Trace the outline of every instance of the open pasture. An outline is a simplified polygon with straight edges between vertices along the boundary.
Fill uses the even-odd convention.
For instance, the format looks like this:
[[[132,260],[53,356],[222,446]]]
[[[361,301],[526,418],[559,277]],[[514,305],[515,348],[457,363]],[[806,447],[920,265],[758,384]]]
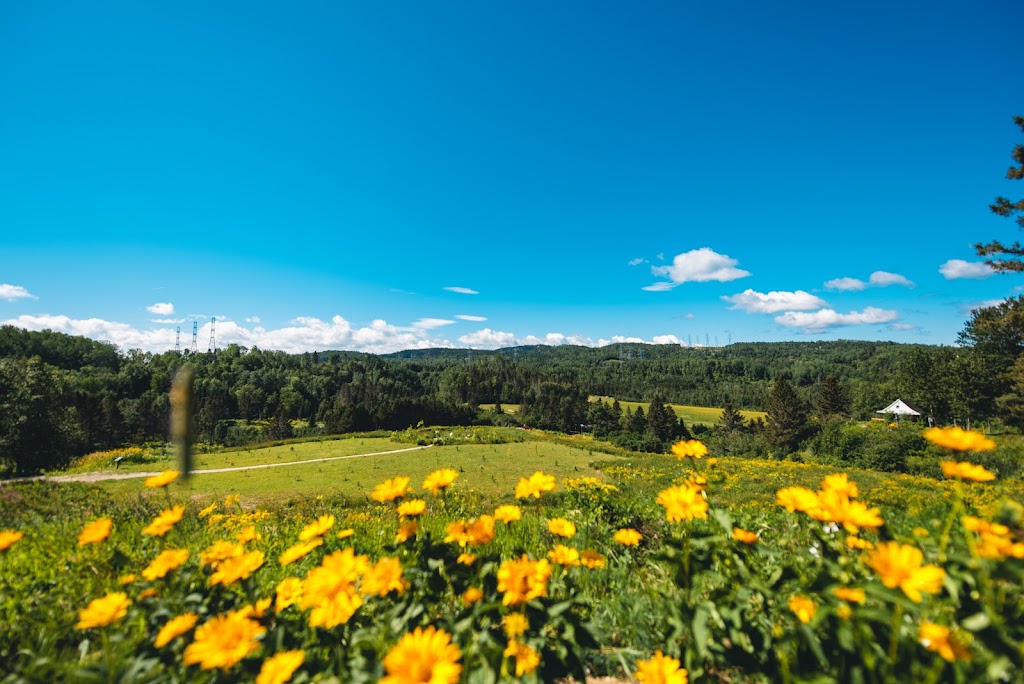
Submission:
[[[693,406],[673,404],[664,404],[676,414],[677,418],[682,418],[688,426],[699,423],[707,425],[713,425],[718,421],[722,413],[723,408]],[[635,411],[637,407],[642,407],[646,414],[649,410],[650,406],[649,402],[642,402],[620,401],[620,405],[623,411],[628,410]],[[740,410],[739,412],[745,420],[765,419],[767,414],[762,411]],[[614,401],[614,397],[600,396],[592,396],[589,400],[594,401],[600,400],[610,404]]]

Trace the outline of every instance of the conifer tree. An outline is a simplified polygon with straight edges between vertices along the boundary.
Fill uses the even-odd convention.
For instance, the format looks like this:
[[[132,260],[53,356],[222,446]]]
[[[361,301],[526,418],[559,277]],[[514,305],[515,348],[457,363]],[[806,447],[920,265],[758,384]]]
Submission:
[[[850,414],[850,398],[845,388],[834,374],[830,374],[822,381],[816,404],[816,411],[818,418],[824,422],[832,418],[848,418]]]
[[[974,244],[978,255],[999,258],[991,258],[986,261],[994,270],[1001,272],[1017,272],[1024,271],[1024,247],[1019,240],[1011,244],[1003,244],[996,239],[986,244],[982,243]],[[1024,229],[1024,199],[1013,201],[1000,195],[989,208],[998,215],[1009,218],[1014,217],[1019,228]],[[1024,145],[1018,143],[1013,149],[1012,158],[1019,166],[1010,166],[1005,177],[1012,180],[1024,180]],[[1024,132],[1024,117],[1014,116],[1014,121]]]
[[[628,431],[637,435],[642,435],[646,431],[647,423],[647,419],[643,410],[642,406],[638,406],[635,411],[631,415],[627,413],[628,417],[627,420],[628,425],[627,429]]]
[[[803,402],[796,394],[784,376],[780,375],[776,379],[771,390],[766,403],[767,422],[765,434],[770,444],[788,449],[793,449],[801,437],[807,421],[807,409]]]
[[[744,426],[744,421],[742,416],[734,406],[730,400],[726,400],[722,413],[716,425],[721,430],[727,432],[732,432],[742,430]]]
[[[659,396],[656,395],[650,402],[647,418],[647,432],[660,442],[666,442],[671,440],[675,421],[671,410],[664,405]]]

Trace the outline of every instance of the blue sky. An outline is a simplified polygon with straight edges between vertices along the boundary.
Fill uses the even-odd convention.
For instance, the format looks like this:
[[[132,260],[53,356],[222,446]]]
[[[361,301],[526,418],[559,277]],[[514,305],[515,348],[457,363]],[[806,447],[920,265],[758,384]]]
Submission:
[[[1015,226],[986,208],[997,194],[1019,198],[1024,188],[1004,178],[1013,145],[1022,141],[1011,116],[1024,114],[1024,82],[1017,53],[1024,6],[1019,2],[747,3],[516,2],[100,3],[0,3],[0,322],[65,331],[157,352],[173,347],[177,325],[187,348],[195,320],[205,350],[213,316],[219,341],[296,351],[345,348],[379,352],[426,346],[494,347],[522,343],[693,342],[866,339],[952,344],[971,307],[1021,293],[1024,276],[991,275],[972,252],[974,241],[1017,238]]]

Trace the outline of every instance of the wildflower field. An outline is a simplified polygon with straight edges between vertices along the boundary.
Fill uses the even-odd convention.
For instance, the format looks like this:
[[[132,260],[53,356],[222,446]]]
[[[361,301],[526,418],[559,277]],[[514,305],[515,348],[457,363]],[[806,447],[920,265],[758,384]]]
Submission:
[[[539,438],[497,445],[453,443],[386,457],[338,461],[363,473],[339,490],[318,486],[339,479],[340,470],[306,476],[306,497],[248,483],[243,494],[203,484],[203,475],[187,480],[170,467],[154,477],[97,485],[39,482],[0,486],[0,681],[431,682],[553,681],[599,675],[640,682],[744,681],[1022,681],[1024,655],[1024,483],[973,464],[971,457],[994,446],[981,435],[950,429],[924,435],[947,452],[937,465],[941,480],[791,463],[720,458],[697,441],[679,442],[670,455],[625,455],[585,438]],[[480,465],[493,446],[502,456]]]

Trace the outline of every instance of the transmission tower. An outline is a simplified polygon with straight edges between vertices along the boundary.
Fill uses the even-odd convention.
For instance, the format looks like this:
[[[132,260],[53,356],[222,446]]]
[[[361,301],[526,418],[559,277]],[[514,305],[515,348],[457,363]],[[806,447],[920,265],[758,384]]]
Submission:
[[[216,346],[215,327],[216,320],[214,316],[211,319],[211,327],[209,343],[208,348],[208,352],[216,352],[217,348]]]
[[[732,340],[731,331],[726,331],[727,335],[727,343],[730,347],[732,343]]]
[[[180,353],[180,325],[176,326],[176,330],[175,345],[174,349],[176,353]]]
[[[194,321],[193,324],[192,341],[190,350],[193,354],[197,353],[197,337],[198,325],[197,321]]]
[[[687,346],[691,348],[692,348],[693,345],[692,340],[692,334],[688,334],[687,339]]]
[[[705,337],[705,348],[711,347],[710,346],[710,337],[709,333],[706,332]]]

